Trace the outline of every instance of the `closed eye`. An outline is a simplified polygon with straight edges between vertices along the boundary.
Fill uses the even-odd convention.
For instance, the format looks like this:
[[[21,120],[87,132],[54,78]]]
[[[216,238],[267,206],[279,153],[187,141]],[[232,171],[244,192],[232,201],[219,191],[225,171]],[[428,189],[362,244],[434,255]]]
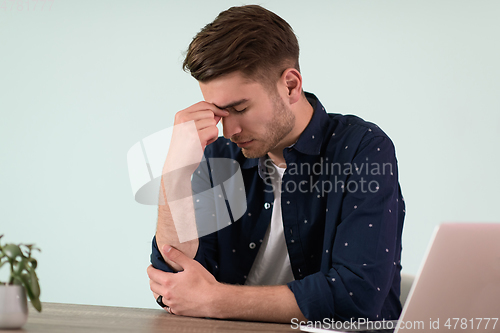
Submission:
[[[239,110],[234,109],[236,112],[241,113],[247,110],[247,108],[243,108],[245,109]]]

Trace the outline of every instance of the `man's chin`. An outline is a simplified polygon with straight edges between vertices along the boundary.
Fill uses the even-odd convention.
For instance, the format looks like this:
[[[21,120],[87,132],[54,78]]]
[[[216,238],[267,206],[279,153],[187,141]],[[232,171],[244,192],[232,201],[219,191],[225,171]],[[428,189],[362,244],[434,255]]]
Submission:
[[[267,152],[257,151],[252,149],[242,148],[240,149],[245,157],[250,159],[255,158],[259,158],[264,156],[268,153]]]

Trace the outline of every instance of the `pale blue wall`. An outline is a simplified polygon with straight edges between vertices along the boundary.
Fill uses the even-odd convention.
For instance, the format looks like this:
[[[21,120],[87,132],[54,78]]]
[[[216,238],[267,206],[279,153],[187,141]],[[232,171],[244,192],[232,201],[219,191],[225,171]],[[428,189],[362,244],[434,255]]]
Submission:
[[[149,264],[150,241],[155,229],[156,208],[134,203],[128,177],[126,154],[130,147],[145,136],[172,125],[175,112],[201,100],[197,82],[181,70],[182,54],[195,33],[219,12],[241,1],[175,1],[145,0],[85,1],[55,0],[51,7],[25,8],[0,9],[0,233],[5,233],[7,242],[36,242],[44,251],[38,255],[43,301],[148,307],[156,307],[151,296],[145,269]],[[500,221],[497,208],[500,159],[497,146],[500,142],[500,2],[465,0],[444,1],[396,0],[291,1],[260,1],[285,19],[295,28],[302,49],[301,62],[305,90],[315,92],[330,112],[356,114],[381,126],[395,142],[400,166],[400,180],[407,204],[403,262],[405,272],[416,273],[434,226],[443,221]]]

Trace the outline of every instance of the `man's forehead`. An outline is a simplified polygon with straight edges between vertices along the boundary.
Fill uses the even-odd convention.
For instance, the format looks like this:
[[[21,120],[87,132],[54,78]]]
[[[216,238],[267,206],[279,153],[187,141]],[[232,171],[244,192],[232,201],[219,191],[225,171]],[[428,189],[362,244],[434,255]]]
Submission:
[[[205,100],[206,101],[215,105],[219,108],[224,109],[237,106],[247,102],[254,96],[259,94],[262,89],[257,81],[250,80],[239,73],[233,73],[205,82],[199,82],[200,88]]]

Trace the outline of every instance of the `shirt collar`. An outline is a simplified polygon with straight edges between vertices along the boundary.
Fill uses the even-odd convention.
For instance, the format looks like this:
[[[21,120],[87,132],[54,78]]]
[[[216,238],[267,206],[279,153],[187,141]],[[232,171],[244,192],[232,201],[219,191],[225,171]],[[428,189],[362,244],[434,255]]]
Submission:
[[[310,155],[320,155],[321,147],[323,142],[325,129],[328,127],[329,118],[323,106],[319,100],[314,94],[305,92],[306,96],[309,102],[313,107],[313,114],[309,123],[302,133],[297,141],[293,146],[294,149],[302,153]]]

